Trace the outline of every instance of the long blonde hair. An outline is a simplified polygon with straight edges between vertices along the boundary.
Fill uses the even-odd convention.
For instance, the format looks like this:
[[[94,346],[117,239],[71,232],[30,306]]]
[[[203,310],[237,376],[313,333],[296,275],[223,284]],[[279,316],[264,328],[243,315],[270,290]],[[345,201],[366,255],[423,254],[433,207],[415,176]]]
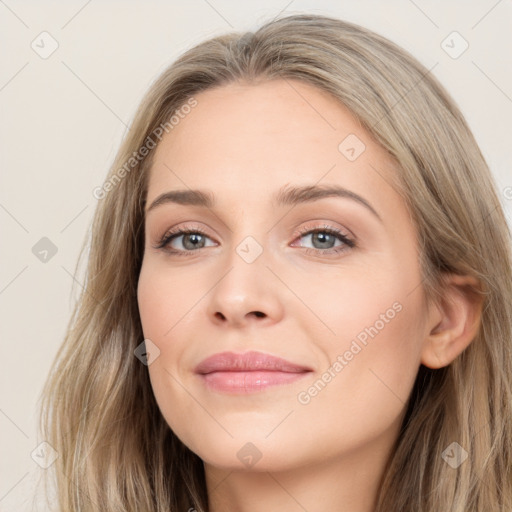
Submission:
[[[304,14],[275,19],[253,33],[234,33],[210,39],[187,51],[157,78],[144,98],[117,155],[99,199],[90,236],[79,255],[89,248],[86,281],[41,397],[41,436],[59,452],[53,467],[60,511],[152,511],[209,510],[202,460],[179,441],[167,425],[155,401],[146,367],[133,354],[143,339],[136,293],[144,246],[144,206],[148,172],[154,150],[142,157],[139,150],[194,94],[235,81],[255,82],[273,79],[298,79],[326,91],[343,103],[397,162],[397,184],[411,212],[420,240],[424,291],[431,301],[439,300],[444,273],[470,274],[480,281],[485,298],[479,333],[467,349],[449,366],[433,371],[422,365],[408,403],[404,422],[379,492],[377,512],[403,511],[428,512],[510,512],[512,508],[512,277],[511,236],[490,171],[458,107],[430,72],[406,52],[380,35],[351,23],[324,16]],[[443,460],[442,452],[455,441],[470,454],[456,470]]]

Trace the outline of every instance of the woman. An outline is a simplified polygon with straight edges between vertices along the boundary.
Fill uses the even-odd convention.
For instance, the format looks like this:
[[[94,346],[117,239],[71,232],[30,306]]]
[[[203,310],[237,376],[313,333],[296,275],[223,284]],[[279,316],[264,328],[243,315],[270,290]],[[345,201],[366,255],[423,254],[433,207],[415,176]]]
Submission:
[[[45,391],[42,407],[42,435],[59,453],[55,464],[59,506],[63,510],[170,511],[349,510],[353,512],[422,511],[503,512],[512,510],[512,288],[510,234],[490,172],[460,111],[435,78],[409,54],[384,38],[359,26],[324,16],[294,15],[269,22],[254,33],[222,35],[188,50],[156,80],[142,102],[105,184],[94,192],[99,202],[93,224],[86,284]]]

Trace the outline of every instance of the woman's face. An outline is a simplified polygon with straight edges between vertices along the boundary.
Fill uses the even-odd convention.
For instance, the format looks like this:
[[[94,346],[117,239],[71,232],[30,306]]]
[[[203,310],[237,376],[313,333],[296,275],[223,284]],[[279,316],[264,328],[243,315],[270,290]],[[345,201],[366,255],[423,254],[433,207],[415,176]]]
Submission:
[[[149,177],[145,226],[145,251],[138,287],[140,316],[150,357],[148,369],[153,390],[162,414],[176,435],[208,464],[218,467],[275,471],[365,454],[378,458],[387,453],[396,436],[421,360],[422,343],[429,332],[423,298],[415,230],[402,198],[391,186],[392,160],[340,103],[313,86],[294,80],[277,80],[256,85],[231,84],[197,94],[196,102],[158,145]],[[197,369],[202,361],[216,354],[228,352],[240,355],[253,351],[283,359],[294,365],[277,365],[249,356],[247,365],[222,356],[215,364]],[[174,235],[163,248],[155,248],[170,231]],[[182,194],[164,198],[160,195],[178,191]],[[336,187],[340,193],[322,193]],[[193,232],[181,236],[176,230]]]

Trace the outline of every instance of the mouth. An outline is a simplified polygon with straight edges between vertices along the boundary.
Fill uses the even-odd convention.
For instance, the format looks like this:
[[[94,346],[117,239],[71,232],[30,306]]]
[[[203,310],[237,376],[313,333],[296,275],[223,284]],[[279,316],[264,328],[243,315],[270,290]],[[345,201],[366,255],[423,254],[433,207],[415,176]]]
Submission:
[[[195,372],[209,389],[227,393],[241,394],[262,391],[270,387],[289,384],[302,378],[313,370],[306,366],[297,364],[275,356],[258,352],[253,351],[240,354],[225,352],[216,354],[204,360],[195,368]]]

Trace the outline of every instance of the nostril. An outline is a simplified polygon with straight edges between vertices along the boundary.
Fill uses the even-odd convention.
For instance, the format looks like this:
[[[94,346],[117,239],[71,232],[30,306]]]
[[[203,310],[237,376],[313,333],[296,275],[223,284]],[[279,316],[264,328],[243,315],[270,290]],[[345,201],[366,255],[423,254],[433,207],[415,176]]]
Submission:
[[[255,311],[254,314],[258,317],[264,317],[265,315],[265,314],[259,311]]]

